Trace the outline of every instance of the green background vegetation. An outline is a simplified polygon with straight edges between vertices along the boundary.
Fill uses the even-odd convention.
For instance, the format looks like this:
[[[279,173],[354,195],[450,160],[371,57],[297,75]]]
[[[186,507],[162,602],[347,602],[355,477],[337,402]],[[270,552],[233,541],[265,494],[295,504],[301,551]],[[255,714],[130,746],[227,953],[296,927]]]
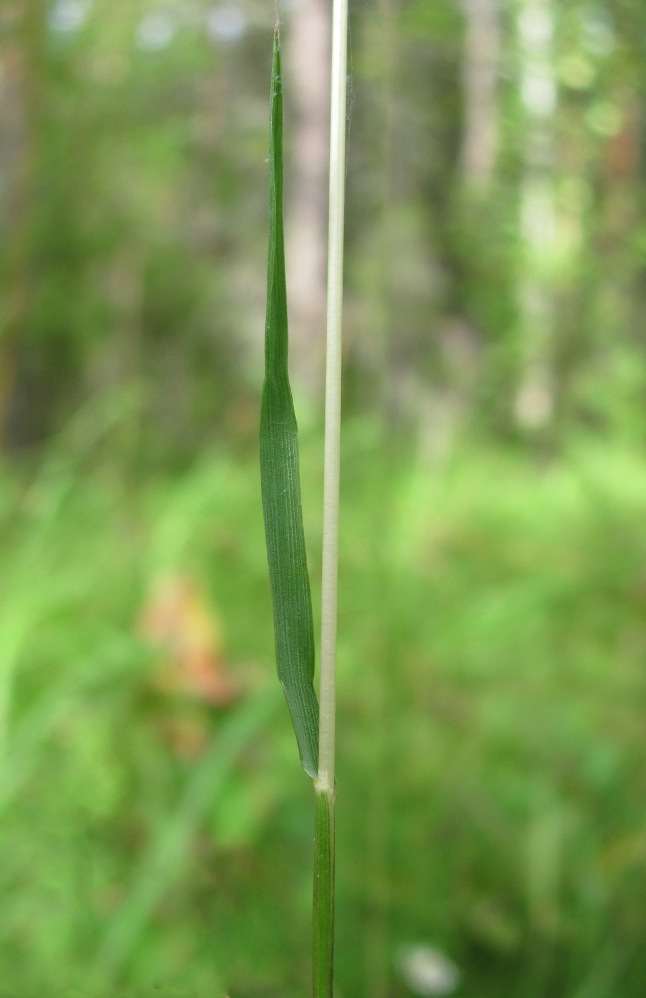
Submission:
[[[339,642],[337,986],[339,998],[406,998],[396,954],[415,942],[436,947],[458,965],[462,998],[639,998],[646,979],[646,765],[644,761],[646,614],[646,353],[644,349],[646,8],[635,0],[502,0],[483,4],[383,0],[353,8],[347,251],[347,320]],[[273,4],[5,0],[0,7],[0,318],[0,957],[2,998],[81,995],[292,998],[308,993],[313,795],[298,763],[289,717],[276,680],[257,457],[266,267],[268,95]],[[221,666],[237,693],[220,705],[160,683],[165,657],[142,636],[140,620],[159,578],[191,577],[222,631]],[[300,290],[294,248],[294,382],[301,437],[305,529],[315,609],[320,577],[321,422],[316,303]],[[312,3],[285,10],[287,204],[304,186],[302,78],[288,48]]]

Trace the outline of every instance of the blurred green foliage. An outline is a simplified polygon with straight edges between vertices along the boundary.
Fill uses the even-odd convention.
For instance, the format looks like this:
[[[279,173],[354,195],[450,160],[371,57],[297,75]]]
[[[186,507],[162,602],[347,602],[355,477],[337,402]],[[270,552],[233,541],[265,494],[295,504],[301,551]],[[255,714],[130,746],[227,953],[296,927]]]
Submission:
[[[340,657],[338,908],[338,994],[406,995],[394,963],[399,946],[426,939],[453,957],[461,971],[460,995],[638,996],[643,983],[644,793],[643,753],[646,554],[642,519],[646,464],[636,453],[579,446],[563,461],[536,462],[514,455],[464,453],[438,471],[417,467],[360,423],[346,429]],[[58,441],[35,474],[2,476],[2,814],[1,818],[3,994],[157,994],[230,994],[236,998],[303,994],[308,977],[311,827],[310,789],[294,759],[290,721],[274,682],[272,629],[255,464],[212,451],[179,475],[163,472],[134,487],[112,462],[95,458],[98,435],[77,421],[75,437]],[[224,625],[226,666],[241,694],[219,708],[154,683],[159,664],[136,624],[156,575],[174,570],[199,577]],[[318,551],[319,441],[306,431],[302,447],[308,549]],[[199,736],[186,749],[172,736],[180,724]]]

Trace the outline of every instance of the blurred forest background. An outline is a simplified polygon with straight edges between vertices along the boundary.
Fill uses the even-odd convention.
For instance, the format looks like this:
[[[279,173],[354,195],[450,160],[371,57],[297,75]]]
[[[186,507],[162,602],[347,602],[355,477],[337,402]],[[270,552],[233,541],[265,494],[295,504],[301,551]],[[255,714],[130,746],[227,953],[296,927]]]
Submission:
[[[456,994],[465,998],[638,998],[646,981],[646,761],[646,341],[646,5],[637,0],[359,0],[351,5],[341,581],[337,937],[339,998]],[[266,0],[0,0],[0,956],[2,997],[134,995],[297,998],[308,988],[312,794],[299,768],[288,715],[277,684],[256,462],[266,273],[268,96],[274,4]],[[319,587],[329,0],[285,0],[286,200],[292,372],[300,426],[306,529],[315,605]]]

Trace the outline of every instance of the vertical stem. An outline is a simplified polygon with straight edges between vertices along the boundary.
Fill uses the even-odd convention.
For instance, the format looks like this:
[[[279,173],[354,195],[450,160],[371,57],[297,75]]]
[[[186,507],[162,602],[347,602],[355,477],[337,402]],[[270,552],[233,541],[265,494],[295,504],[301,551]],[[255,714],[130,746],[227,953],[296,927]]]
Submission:
[[[331,94],[330,174],[327,311],[327,338],[323,528],[320,714],[318,786],[334,788],[335,753],[335,683],[338,561],[339,459],[340,441],[342,311],[345,168],[346,84],[347,60],[347,0],[334,0]]]
[[[313,943],[313,998],[332,998],[333,984],[334,907],[334,807],[335,785],[335,688],[338,564],[338,537],[340,438],[343,269],[347,47],[348,16],[346,0],[333,0],[328,257],[325,441],[323,520],[320,711],[318,776],[315,782],[316,800]]]

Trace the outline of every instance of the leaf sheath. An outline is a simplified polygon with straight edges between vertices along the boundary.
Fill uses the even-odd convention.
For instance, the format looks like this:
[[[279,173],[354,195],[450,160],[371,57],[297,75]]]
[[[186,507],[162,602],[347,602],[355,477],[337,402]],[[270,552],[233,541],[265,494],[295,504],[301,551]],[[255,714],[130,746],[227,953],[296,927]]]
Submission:
[[[335,867],[334,790],[328,786],[324,787],[316,786],[315,850],[314,857],[313,941],[312,988],[313,998],[331,998],[333,990],[334,912],[334,881]]]

